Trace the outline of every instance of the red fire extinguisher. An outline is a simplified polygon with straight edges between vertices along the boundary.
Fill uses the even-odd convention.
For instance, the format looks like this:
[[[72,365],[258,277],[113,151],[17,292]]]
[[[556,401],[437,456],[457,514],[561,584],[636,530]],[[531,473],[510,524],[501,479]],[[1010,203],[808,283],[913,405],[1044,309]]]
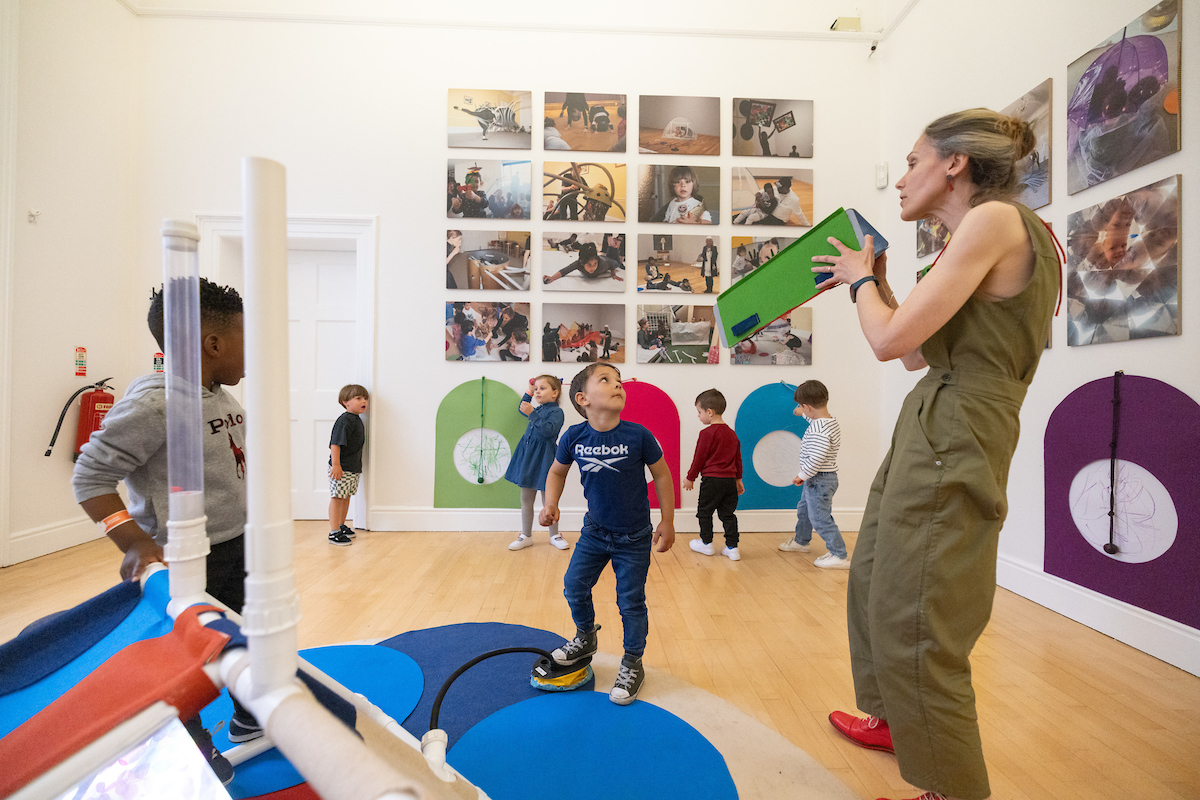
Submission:
[[[83,446],[88,440],[93,432],[99,430],[104,418],[113,405],[115,396],[107,390],[111,388],[105,384],[113,378],[105,378],[94,384],[86,386],[75,392],[64,406],[52,438],[44,455],[50,456],[66,414],[77,396],[83,395],[80,402],[80,412],[73,461],[77,459]]]

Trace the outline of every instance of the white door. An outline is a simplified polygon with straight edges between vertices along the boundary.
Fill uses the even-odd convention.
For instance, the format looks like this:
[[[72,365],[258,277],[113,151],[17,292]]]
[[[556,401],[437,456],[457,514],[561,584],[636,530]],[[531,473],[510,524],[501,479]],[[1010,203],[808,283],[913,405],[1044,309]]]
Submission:
[[[357,285],[356,255],[354,251],[294,249],[289,250],[289,327],[292,482],[292,514],[294,519],[326,519],[328,514],[329,497],[327,471],[331,427],[343,410],[338,401],[338,391],[364,373],[357,362],[358,336],[356,315]],[[362,500],[365,486],[360,486],[359,493],[351,504],[350,517],[361,526]]]

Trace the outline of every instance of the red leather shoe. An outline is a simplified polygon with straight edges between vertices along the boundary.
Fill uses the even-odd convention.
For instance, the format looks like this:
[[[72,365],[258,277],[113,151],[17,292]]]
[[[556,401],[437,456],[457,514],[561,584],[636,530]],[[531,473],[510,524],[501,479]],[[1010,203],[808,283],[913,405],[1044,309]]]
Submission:
[[[829,716],[829,720],[836,730],[854,743],[864,748],[894,753],[893,743],[888,724],[884,721],[872,716],[861,718],[839,711],[833,711]]]

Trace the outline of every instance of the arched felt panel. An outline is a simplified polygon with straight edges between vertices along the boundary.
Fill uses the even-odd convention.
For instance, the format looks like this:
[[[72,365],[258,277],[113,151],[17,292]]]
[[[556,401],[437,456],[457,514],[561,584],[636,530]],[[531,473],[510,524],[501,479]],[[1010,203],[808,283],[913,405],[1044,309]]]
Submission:
[[[450,764],[495,800],[521,800],[532,797],[552,797],[562,794],[561,786],[577,786],[581,790],[567,793],[603,800],[680,797],[735,800],[739,795],[722,755],[707,739],[682,719],[646,701],[636,701],[625,708],[612,703],[604,692],[578,691],[537,697],[501,709],[469,730],[447,757]],[[519,754],[519,769],[514,766],[514,754]],[[560,748],[547,745],[559,741]]]
[[[771,485],[755,469],[755,449],[771,432],[786,431],[802,439],[809,422],[793,413],[796,406],[794,399],[795,386],[780,382],[760,386],[747,397],[738,408],[734,427],[741,444],[743,467],[743,481],[746,491],[738,499],[738,509],[793,509],[799,504],[802,488],[794,485],[779,486]]]
[[[626,403],[621,419],[644,425],[654,435],[663,451],[664,456],[671,471],[675,498],[675,508],[680,508],[680,416],[674,402],[667,393],[652,384],[638,380],[627,380],[623,385],[626,391]],[[659,507],[653,481],[648,481],[648,492],[651,509]]]
[[[1109,377],[1083,385],[1065,398],[1050,416],[1044,441],[1045,485],[1045,572],[1195,628],[1200,627],[1200,597],[1195,580],[1200,571],[1200,427],[1200,404],[1171,386],[1155,379],[1125,375],[1120,378],[1120,406],[1117,460],[1137,466],[1124,476],[1118,471],[1117,514],[1118,531],[1137,525],[1148,537],[1164,536],[1162,514],[1171,504],[1178,520],[1174,542],[1158,557],[1138,563],[1107,554],[1087,541],[1078,524],[1082,499],[1077,485],[1072,509],[1072,483],[1089,464],[1100,477],[1091,502],[1101,501],[1102,526],[1107,542],[1108,473],[1113,427],[1114,377]],[[1137,476],[1148,471],[1171,501],[1151,504],[1153,486]],[[1160,529],[1155,534],[1155,515]]]
[[[510,387],[495,381],[482,378],[459,385],[447,394],[439,406],[436,421],[434,507],[442,508],[519,508],[519,488],[502,478],[483,484],[467,481],[455,466],[455,448],[463,434],[484,428],[498,433],[507,441],[509,454],[515,449],[524,432],[527,420],[518,410],[520,398]],[[498,461],[493,467],[498,467],[502,476],[503,470]]]

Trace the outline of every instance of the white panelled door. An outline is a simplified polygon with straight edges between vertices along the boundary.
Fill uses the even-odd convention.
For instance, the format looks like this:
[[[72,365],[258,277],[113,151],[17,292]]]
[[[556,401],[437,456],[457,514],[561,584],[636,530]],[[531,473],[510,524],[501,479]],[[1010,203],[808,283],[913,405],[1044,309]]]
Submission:
[[[292,514],[294,519],[327,519],[329,500],[327,469],[329,454],[329,437],[333,423],[343,411],[338,402],[338,393],[342,386],[356,382],[356,376],[362,374],[357,363],[357,322],[356,318],[357,278],[355,251],[291,249],[289,253],[289,328],[292,479]],[[361,505],[359,496],[351,505],[351,517],[358,524]]]

